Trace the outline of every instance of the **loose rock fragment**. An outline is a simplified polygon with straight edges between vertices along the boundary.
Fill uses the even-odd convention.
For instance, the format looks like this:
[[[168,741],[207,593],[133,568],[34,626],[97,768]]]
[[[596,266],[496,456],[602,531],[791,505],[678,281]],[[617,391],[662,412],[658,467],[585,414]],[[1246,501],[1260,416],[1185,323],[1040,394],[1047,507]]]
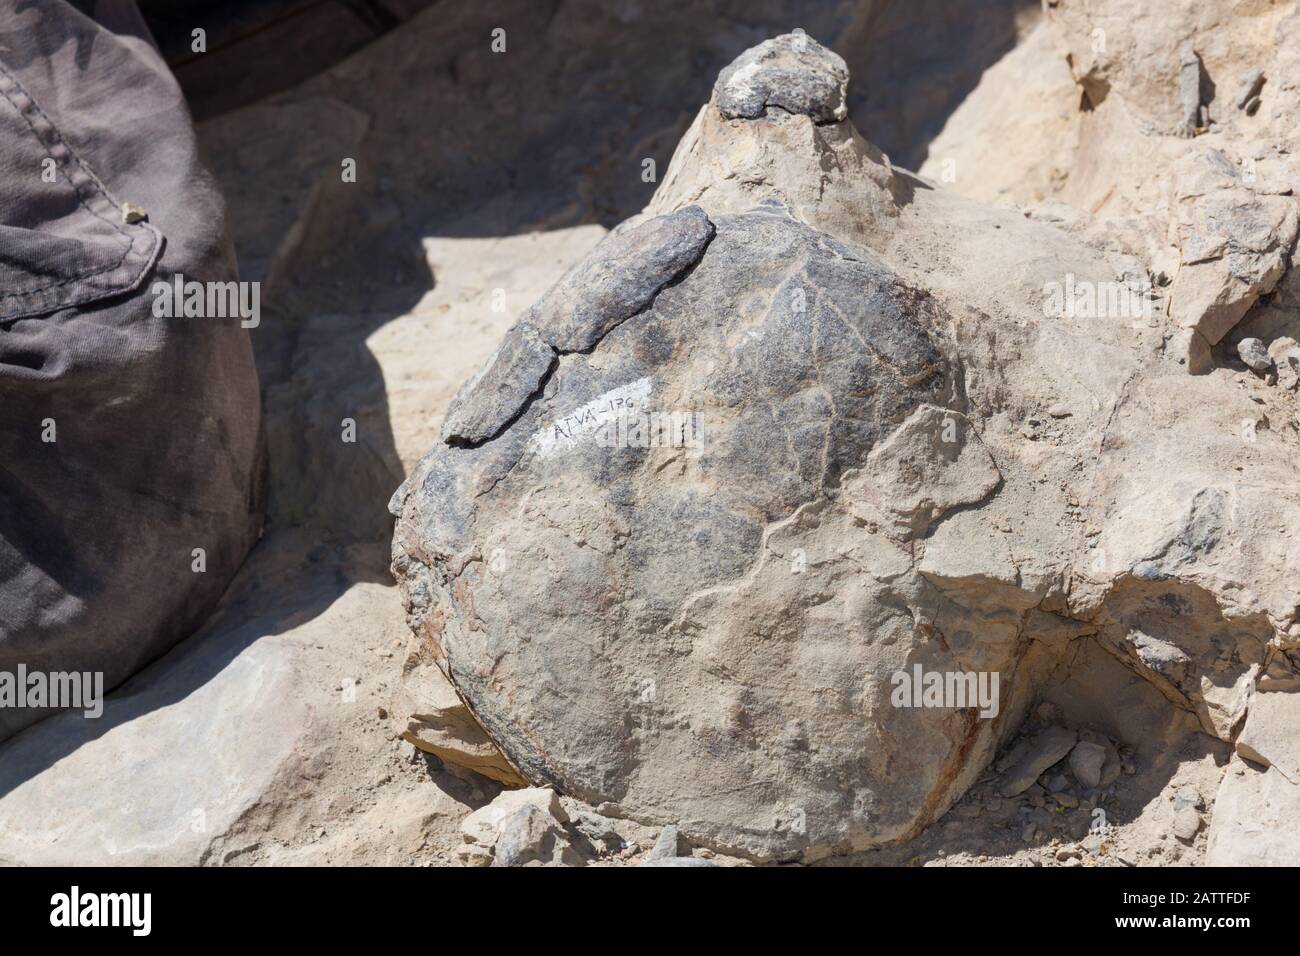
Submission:
[[[700,206],[689,206],[672,213],[647,220],[629,229],[615,230],[585,259],[566,274],[528,314],[546,342],[559,353],[590,351],[610,330],[645,308],[664,287],[698,261],[716,230]]]
[[[434,696],[419,702],[419,712],[411,714],[400,736],[418,748],[454,765],[461,766],[508,786],[524,786],[526,782],[509,763],[448,684],[441,682],[433,690]]]
[[[450,406],[441,435],[447,444],[479,444],[496,436],[523,408],[551,372],[558,354],[591,350],[608,332],[647,306],[661,289],[697,261],[715,232],[713,225],[699,207],[691,206],[609,235],[590,255],[565,275],[510,331],[483,369],[462,387]]]
[[[551,865],[581,866],[583,861],[571,845],[564,827],[569,819],[555,791],[543,788],[528,788],[503,792],[489,804],[466,817],[461,828],[468,846],[457,853],[464,864],[482,867],[486,850],[493,866]]]
[[[1097,789],[1101,784],[1103,766],[1107,758],[1107,751],[1103,746],[1082,740],[1070,753],[1069,766],[1076,779],[1088,789]]]
[[[1003,776],[999,791],[1006,797],[1015,796],[1029,789],[1043,772],[1064,758],[1076,744],[1077,736],[1074,731],[1058,726],[1050,726],[1031,739],[1024,753],[1014,766],[1010,767]]]
[[[1273,368],[1273,360],[1261,340],[1257,338],[1244,338],[1239,342],[1237,349],[1238,355],[1246,365],[1256,372],[1264,373]]]
[[[554,352],[541,338],[533,326],[524,321],[512,328],[484,367],[462,387],[450,405],[442,430],[443,441],[450,443],[479,443],[494,437],[535,391],[549,373],[556,360]]]
[[[847,116],[846,93],[849,72],[842,58],[819,44],[801,30],[768,40],[742,54],[719,74],[714,90],[714,101],[725,117],[752,119],[762,116],[769,107],[776,107],[789,113],[807,115],[819,123],[839,122]]]
[[[1188,41],[1179,50],[1178,96],[1183,119],[1180,131],[1181,135],[1191,137],[1196,135],[1201,119],[1201,61],[1192,44]]]
[[[676,826],[669,825],[663,828],[654,846],[639,865],[643,867],[657,868],[668,867],[715,867],[710,861],[689,856],[678,856],[679,833]]]
[[[1173,826],[1173,832],[1178,839],[1189,842],[1194,839],[1201,826],[1201,817],[1194,807],[1185,806],[1175,812]]]

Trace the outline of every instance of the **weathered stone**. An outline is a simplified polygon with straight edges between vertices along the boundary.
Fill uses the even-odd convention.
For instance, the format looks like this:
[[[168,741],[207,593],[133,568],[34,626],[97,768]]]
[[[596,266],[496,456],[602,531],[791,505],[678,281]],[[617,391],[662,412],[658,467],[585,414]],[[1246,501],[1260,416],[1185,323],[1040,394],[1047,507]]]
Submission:
[[[508,762],[494,742],[486,734],[437,668],[432,665],[418,688],[409,686],[406,693],[413,700],[407,709],[416,708],[406,719],[401,736],[419,749],[437,756],[444,761],[473,771],[507,786],[522,787],[528,784]]]
[[[1279,383],[1292,390],[1296,390],[1300,385],[1300,349],[1292,347],[1282,351],[1276,362],[1279,372]]]
[[[1029,789],[1041,774],[1069,754],[1077,742],[1077,734],[1072,730],[1058,726],[1050,726],[1034,736],[1020,759],[1004,773],[999,788],[1004,797],[1015,796]]]
[[[1184,43],[1179,52],[1178,85],[1179,103],[1182,115],[1181,135],[1188,137],[1194,136],[1201,121],[1201,62],[1191,42]]]
[[[442,434],[445,443],[477,444],[492,438],[518,414],[549,375],[559,354],[588,350],[613,328],[647,306],[659,290],[696,262],[713,235],[713,225],[698,207],[689,207],[608,236],[595,251],[566,274],[508,334],[487,364],[461,388],[449,409]]]
[[[660,833],[653,848],[646,856],[646,860],[678,857],[679,834],[676,826],[670,825],[664,827]]]
[[[543,788],[526,788],[521,790],[505,791],[490,803],[466,817],[461,826],[466,842],[491,850],[493,866],[520,866],[530,864],[581,865],[581,859],[571,845],[563,826],[569,819],[556,792]],[[469,865],[481,865],[482,854],[476,852]]]
[[[1103,765],[1099,785],[1103,788],[1110,786],[1122,775],[1122,761],[1118,752],[1109,739],[1103,739],[1102,744],[1106,751],[1106,759]]]
[[[1300,816],[1300,787],[1289,781],[1276,769],[1259,770],[1235,759],[1226,769],[1216,797],[1209,830],[1206,863],[1212,866],[1300,866],[1300,828],[1295,825]]]
[[[638,866],[654,868],[661,867],[712,867],[716,865],[707,860],[688,856],[678,856],[679,836],[677,827],[670,825],[663,828],[653,847]]]
[[[1167,679],[1176,686],[1184,685],[1188,681],[1192,663],[1190,656],[1176,645],[1171,642],[1134,630],[1129,633],[1128,638],[1133,647],[1136,657],[1147,667],[1157,674]]]
[[[648,220],[629,228],[615,230],[550,290],[528,314],[543,338],[556,352],[563,353],[588,351],[615,327],[647,307],[661,290],[699,260],[716,230],[699,206],[691,206]]]
[[[719,74],[714,90],[714,100],[722,114],[729,118],[753,119],[764,115],[769,106],[791,113],[806,115],[821,123],[842,121],[847,116],[846,91],[849,75],[847,66],[841,57],[822,46],[801,30],[767,40],[742,54]]]
[[[849,486],[856,490],[866,486],[878,489],[879,503],[873,503],[874,514],[882,511],[890,517],[893,533],[903,540],[923,533],[934,521],[950,509],[983,501],[998,485],[1002,477],[969,420],[958,412],[927,405],[918,409],[867,457],[864,470]]]
[[[470,843],[457,848],[456,855],[462,866],[473,868],[488,867],[492,865],[493,857],[492,849],[478,844]]]
[[[626,646],[625,678],[591,655],[589,607],[602,603],[603,582],[612,574],[636,599],[625,627],[688,634],[702,627],[732,629],[737,643],[803,585],[780,555],[799,543],[815,549],[818,524],[845,526],[852,522],[845,504],[833,504],[820,519],[782,523],[779,517],[827,495],[840,473],[912,409],[943,394],[946,366],[928,331],[929,309],[866,253],[817,234],[773,206],[716,220],[717,234],[690,275],[660,295],[651,310],[605,337],[593,358],[576,355],[562,360],[546,390],[505,435],[476,449],[443,446],[427,459],[409,484],[395,545],[398,576],[421,574],[448,615],[437,638],[455,682],[491,734],[531,780],[547,780],[593,804],[608,800],[607,781],[633,772],[633,787],[619,803],[655,806],[661,813],[698,805],[690,790],[752,775],[753,751],[737,736],[730,755],[683,727],[667,727],[634,743],[643,758],[631,762],[630,740],[610,736],[609,727],[653,719],[669,698],[674,708],[700,708],[714,679],[707,658],[681,671],[671,642]],[[741,787],[710,811],[703,835],[756,852],[870,838],[853,816],[851,791],[829,790],[821,773],[803,778],[785,803],[807,813],[812,835],[771,822],[782,814],[762,793]],[[820,725],[843,749],[845,772],[862,773],[869,740],[842,736],[837,706],[822,712],[729,694],[722,706],[763,715],[760,732],[780,754],[799,754]],[[597,435],[634,401],[637,410],[690,413],[704,423],[697,449],[611,447]],[[420,571],[416,555],[460,555],[477,540],[510,552],[508,575],[476,562],[464,571],[483,628],[467,629],[438,568]],[[700,476],[684,484],[662,484],[648,509],[624,499],[623,482],[650,480],[663,456],[685,452]],[[522,648],[507,622],[522,605],[547,609],[546,640]],[[764,436],[774,412],[789,441],[787,464],[774,468]],[[762,582],[714,592],[710,582],[744,577],[756,554],[766,554]],[[563,728],[576,735],[563,760],[536,746]],[[523,513],[508,504],[520,483],[543,481]],[[456,490],[467,482],[494,490],[469,511]],[[845,674],[865,667],[864,648],[846,647]],[[913,809],[881,810],[891,828],[908,825]],[[494,687],[512,686],[515,703],[500,711]],[[482,663],[510,647],[490,684]],[[750,657],[755,685],[776,662]],[[657,775],[661,760],[675,764],[671,786]],[[548,542],[544,553],[525,543],[539,532]],[[700,716],[743,726],[744,716]],[[891,560],[897,547],[884,543],[879,559]],[[754,601],[751,589],[769,592],[771,601]],[[575,693],[588,701],[577,710],[567,702]]]
[[[1095,789],[1101,786],[1103,766],[1108,756],[1105,748],[1097,744],[1081,740],[1070,753],[1069,764],[1071,771],[1079,782],[1089,789]]]
[[[1236,750],[1242,756],[1265,766],[1274,768],[1286,779],[1300,787],[1300,693],[1283,691],[1260,691],[1254,694],[1248,706],[1245,724],[1236,742]]]
[[[1201,826],[1201,818],[1195,807],[1185,806],[1175,810],[1172,828],[1174,835],[1179,839],[1189,843],[1194,839]]]
[[[1203,809],[1204,804],[1200,792],[1194,787],[1186,785],[1178,788],[1174,796],[1174,810],[1179,811],[1186,807],[1198,810]]]
[[[556,360],[554,350],[544,342],[530,324],[524,322],[511,328],[494,354],[477,374],[463,385],[449,408],[442,430],[443,440],[450,442],[479,443],[495,436],[513,417],[548,375]]]
[[[610,849],[621,848],[626,841],[618,829],[619,820],[607,817],[578,802],[567,798],[562,801],[569,816],[571,826],[592,841],[598,842]]]
[[[1239,76],[1236,90],[1234,96],[1234,103],[1238,109],[1245,109],[1248,103],[1256,98],[1263,86],[1265,77],[1262,71],[1257,68],[1252,68],[1245,71]]]
[[[493,866],[507,867],[530,865],[582,866],[584,861],[571,845],[565,832],[551,813],[535,805],[525,804],[501,820],[493,851]]]
[[[468,841],[487,846],[493,846],[500,831],[501,822],[516,811],[527,806],[538,807],[561,824],[568,823],[568,816],[562,805],[558,794],[549,788],[531,787],[517,790],[503,791],[490,803],[466,817],[461,826],[462,831]]]
[[[1262,373],[1269,371],[1273,366],[1273,360],[1265,346],[1258,338],[1249,337],[1243,339],[1238,343],[1237,350],[1239,356],[1244,363],[1254,371]]]
[[[1178,363],[1184,366],[1188,374],[1195,375],[1207,374],[1213,367],[1213,360],[1210,345],[1196,328],[1181,328],[1174,332],[1169,344],[1169,352]]]
[[[1297,208],[1291,197],[1263,195],[1245,186],[1238,178],[1236,169],[1215,150],[1191,154],[1178,168],[1178,233],[1183,262],[1170,289],[1170,314],[1183,326],[1197,330],[1211,346],[1217,344],[1246,314],[1260,297],[1272,291],[1284,273],[1297,237]]]

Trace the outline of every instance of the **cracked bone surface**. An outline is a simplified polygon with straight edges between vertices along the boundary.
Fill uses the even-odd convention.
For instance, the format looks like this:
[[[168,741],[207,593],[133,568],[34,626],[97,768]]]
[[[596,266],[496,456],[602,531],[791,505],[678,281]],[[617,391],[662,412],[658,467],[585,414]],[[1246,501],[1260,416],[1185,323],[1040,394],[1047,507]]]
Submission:
[[[1214,345],[1283,272],[1294,236],[1295,210],[1262,198],[1234,220],[1233,185],[1210,182],[1218,159],[1198,154],[1178,173],[1186,231],[1223,216],[1227,252],[1192,256],[1187,231],[1173,317],[1158,292],[1154,317],[1044,309],[1045,288],[1105,288],[1127,281],[1135,257],[1046,220],[976,201],[897,168],[843,117],[844,62],[801,33],[766,41],[724,70],[644,212],[615,230],[526,315],[451,406],[443,436],[394,496],[393,566],[414,632],[483,728],[523,777],[642,823],[675,824],[689,841],[761,859],[811,859],[906,840],[943,814],[981,775],[1039,697],[1051,697],[1070,723],[1091,725],[1148,757],[1199,734],[1231,744],[1242,729],[1259,679],[1276,680],[1274,711],[1294,713],[1287,650],[1300,643],[1300,500],[1295,487],[1297,432],[1279,427],[1290,397],[1263,379],[1189,374],[1169,343],[1180,325]],[[985,719],[975,707],[894,706],[894,674],[997,672],[1001,705]],[[1276,738],[1260,717],[1256,750]],[[1289,754],[1269,755],[1284,784]]]

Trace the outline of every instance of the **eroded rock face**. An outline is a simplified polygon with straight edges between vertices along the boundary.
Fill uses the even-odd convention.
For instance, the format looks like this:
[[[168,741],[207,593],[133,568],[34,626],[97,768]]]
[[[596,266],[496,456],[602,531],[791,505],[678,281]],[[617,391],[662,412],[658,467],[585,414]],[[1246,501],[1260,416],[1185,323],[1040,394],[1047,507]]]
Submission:
[[[643,823],[675,824],[690,841],[763,859],[812,858],[907,839],[943,813],[979,775],[1040,693],[1056,695],[1075,725],[1098,725],[1109,737],[1059,732],[1013,781],[1019,793],[1084,740],[1076,777],[1114,780],[1109,738],[1136,746],[1134,723],[1162,746],[1196,730],[1228,742],[1241,730],[1256,679],[1297,632],[1296,539],[1300,507],[1285,475],[1296,442],[1267,429],[1241,437],[1259,399],[1165,361],[1164,322],[1044,308],[1046,284],[1123,284],[1146,267],[1132,252],[1096,244],[1072,229],[964,200],[895,168],[850,125],[806,104],[834,102],[817,92],[778,109],[736,106],[738,72],[759,89],[768,61],[779,63],[781,89],[822,91],[837,74],[821,47],[796,35],[770,40],[725,70],[645,212],[619,228],[508,333],[501,350],[458,396],[443,437],[394,497],[394,566],[415,635],[522,776]],[[899,699],[897,675],[998,676],[994,706]]]

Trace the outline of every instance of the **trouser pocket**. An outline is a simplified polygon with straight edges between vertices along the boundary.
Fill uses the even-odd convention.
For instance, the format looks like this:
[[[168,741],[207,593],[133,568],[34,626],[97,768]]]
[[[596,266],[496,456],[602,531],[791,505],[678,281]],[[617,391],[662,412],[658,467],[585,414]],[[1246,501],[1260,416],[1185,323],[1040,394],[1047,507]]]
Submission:
[[[73,306],[81,306],[136,289],[145,279],[158,257],[162,235],[145,221],[127,222],[136,217],[112,198],[100,180],[67,143],[44,112],[13,75],[0,62],[0,181],[5,185],[0,195],[0,322],[42,315]]]

